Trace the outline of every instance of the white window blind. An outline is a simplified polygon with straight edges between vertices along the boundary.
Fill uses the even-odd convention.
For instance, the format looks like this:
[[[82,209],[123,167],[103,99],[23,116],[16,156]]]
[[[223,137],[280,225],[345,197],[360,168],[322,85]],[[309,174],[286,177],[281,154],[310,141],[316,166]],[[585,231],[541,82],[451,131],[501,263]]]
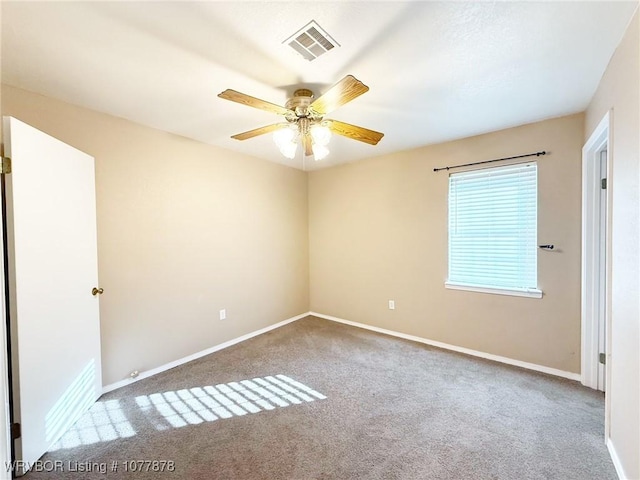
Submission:
[[[537,167],[536,162],[451,174],[449,180],[449,276],[447,285],[505,289],[526,292],[538,292],[537,287]]]

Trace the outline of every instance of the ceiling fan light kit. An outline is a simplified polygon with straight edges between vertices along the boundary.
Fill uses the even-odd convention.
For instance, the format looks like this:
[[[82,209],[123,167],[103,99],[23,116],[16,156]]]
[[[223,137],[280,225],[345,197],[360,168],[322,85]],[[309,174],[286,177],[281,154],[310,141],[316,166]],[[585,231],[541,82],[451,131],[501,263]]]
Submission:
[[[273,139],[283,156],[290,159],[294,159],[297,148],[297,139],[298,131],[292,126],[290,127],[282,128],[275,131],[273,135]]]
[[[324,159],[330,152],[328,148],[325,146],[317,144],[312,145],[313,156],[314,154],[314,160],[317,161]]]
[[[300,136],[305,134],[303,132],[307,127],[299,125],[291,124],[277,130],[273,134],[273,139],[283,156],[290,159],[295,158],[298,144],[301,143]],[[324,158],[330,153],[327,147],[331,137],[331,131],[327,126],[320,124],[315,124],[308,128],[308,132],[311,136],[312,142],[312,149],[314,160],[318,161]]]
[[[329,128],[324,124],[316,124],[311,127],[310,132],[313,139],[314,145],[327,146],[331,138],[331,132]]]
[[[323,159],[329,154],[328,146],[332,133],[373,145],[377,144],[384,134],[361,127],[325,118],[324,116],[368,91],[368,87],[351,75],[347,75],[318,98],[314,100],[313,91],[303,88],[296,90],[284,107],[229,89],[217,95],[221,98],[282,115],[287,123],[277,123],[231,136],[236,140],[245,140],[260,135],[273,132],[273,139],[283,156],[291,159],[295,158],[298,144],[302,144],[303,156],[313,156],[316,161]]]

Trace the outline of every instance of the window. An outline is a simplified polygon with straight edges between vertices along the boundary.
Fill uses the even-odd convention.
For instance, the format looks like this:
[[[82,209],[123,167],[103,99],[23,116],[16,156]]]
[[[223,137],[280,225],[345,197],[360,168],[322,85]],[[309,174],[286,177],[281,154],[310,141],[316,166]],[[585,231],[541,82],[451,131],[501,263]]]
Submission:
[[[543,294],[537,287],[537,163],[527,163],[452,174],[449,178],[449,276],[445,287],[493,293],[527,296],[540,298]]]

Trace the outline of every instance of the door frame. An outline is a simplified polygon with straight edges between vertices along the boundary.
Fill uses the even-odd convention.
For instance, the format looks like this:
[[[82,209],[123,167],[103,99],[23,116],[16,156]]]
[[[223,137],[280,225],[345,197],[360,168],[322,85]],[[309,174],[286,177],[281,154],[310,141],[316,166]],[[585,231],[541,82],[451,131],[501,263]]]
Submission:
[[[599,351],[598,317],[602,307],[605,315],[605,333],[611,332],[611,213],[612,185],[611,178],[613,154],[612,123],[613,111],[609,110],[604,116],[583,147],[582,152],[582,269],[581,292],[581,381],[583,385],[596,389],[598,385]],[[608,152],[607,170],[605,243],[605,288],[599,280],[601,256],[601,242],[600,213],[601,191],[600,152],[606,148]],[[611,346],[610,335],[606,334],[605,392],[610,392],[611,368]],[[609,438],[609,413],[610,409],[609,394],[605,394],[605,438]]]
[[[3,229],[4,221],[4,208],[0,208],[0,460],[3,470],[7,472],[7,467],[13,459],[13,441],[11,437],[11,421],[12,417],[11,408],[12,391],[10,387],[9,376],[10,367],[9,360],[9,350],[7,320],[9,314],[7,309],[6,292],[5,262],[4,253],[5,245]],[[0,181],[0,199],[4,200],[4,177]]]

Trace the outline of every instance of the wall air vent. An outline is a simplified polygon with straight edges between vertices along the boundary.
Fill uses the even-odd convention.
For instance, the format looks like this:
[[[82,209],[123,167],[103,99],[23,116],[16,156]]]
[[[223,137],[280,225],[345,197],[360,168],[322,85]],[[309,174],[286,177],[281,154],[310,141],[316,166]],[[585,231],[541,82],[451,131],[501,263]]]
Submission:
[[[335,47],[341,46],[323,30],[315,21],[311,22],[287,39],[283,43],[288,45],[306,60],[311,61],[317,58]]]

